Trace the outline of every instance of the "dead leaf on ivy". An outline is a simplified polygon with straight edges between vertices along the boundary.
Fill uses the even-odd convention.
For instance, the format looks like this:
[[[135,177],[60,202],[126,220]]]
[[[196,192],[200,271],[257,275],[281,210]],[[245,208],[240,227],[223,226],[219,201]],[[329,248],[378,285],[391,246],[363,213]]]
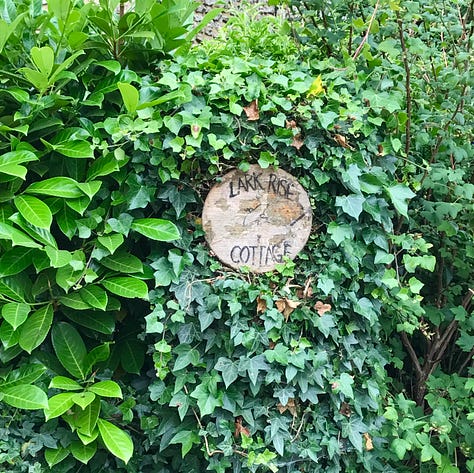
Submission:
[[[248,106],[244,107],[243,108],[249,121],[254,121],[259,120],[259,112],[258,103],[257,99],[254,99]]]
[[[285,124],[287,129],[292,129],[297,128],[297,124],[295,120],[286,120],[286,122]]]
[[[354,150],[354,149],[349,143],[346,137],[340,134],[335,134],[334,137],[335,142],[344,148],[351,149],[349,150]]]
[[[349,404],[345,402],[344,401],[341,405],[340,411],[339,412],[343,415],[347,417],[350,417],[352,412]]]
[[[284,315],[285,319],[286,323],[287,322],[290,315],[301,303],[300,301],[294,301],[287,298],[283,298],[285,299],[280,299],[275,303],[278,310]]]
[[[304,145],[304,141],[301,137],[301,134],[297,134],[293,136],[293,139],[291,145],[292,146],[296,148],[298,150]]]
[[[235,426],[234,437],[238,437],[243,434],[248,437],[252,436],[251,435],[250,431],[244,426],[243,425],[243,420],[242,416],[238,416],[235,420]]]
[[[369,434],[368,433],[364,433],[363,436],[365,440],[365,447],[367,451],[373,450],[374,448],[372,440]]]
[[[289,398],[285,406],[280,403],[277,404],[277,409],[281,415],[282,414],[287,410],[294,416],[298,415],[297,414],[297,410],[296,403],[294,398]]]
[[[265,300],[260,297],[257,297],[257,310],[256,308],[257,314],[265,312],[265,311],[267,308],[267,304]]]
[[[317,301],[314,307],[314,308],[318,313],[321,316],[325,315],[324,314],[332,309],[332,307],[330,304],[326,304],[321,301]]]

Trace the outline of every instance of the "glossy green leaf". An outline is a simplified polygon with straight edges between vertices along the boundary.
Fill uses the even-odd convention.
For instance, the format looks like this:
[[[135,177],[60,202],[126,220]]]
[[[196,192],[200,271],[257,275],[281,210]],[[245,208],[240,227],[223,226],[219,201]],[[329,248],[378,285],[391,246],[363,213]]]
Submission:
[[[90,372],[96,364],[108,360],[110,353],[110,342],[106,342],[94,348],[86,355],[84,362],[86,372]]]
[[[10,372],[8,374],[4,380],[0,382],[0,389],[17,385],[22,384],[29,384],[33,383],[39,379],[45,372],[47,368],[43,365],[38,363],[34,363],[32,364],[26,364],[17,369]]]
[[[8,350],[9,349],[18,345],[20,335],[19,331],[15,331],[11,325],[6,321],[2,321],[0,328],[0,339],[4,348]],[[20,349],[21,351],[21,346]]]
[[[115,271],[127,274],[134,273],[143,272],[143,265],[139,258],[135,256],[125,252],[120,252],[107,257],[101,259],[99,262],[107,268]]]
[[[73,395],[72,397],[74,404],[78,405],[82,410],[86,409],[86,407],[90,405],[95,399],[96,397],[94,393],[90,392],[83,392],[79,393],[72,393]]]
[[[53,149],[59,153],[67,157],[74,158],[93,158],[94,156],[92,145],[88,142],[84,140],[73,140],[71,141],[65,142],[57,145],[53,145]]]
[[[69,454],[69,450],[68,450],[64,448],[60,447],[56,449],[47,448],[44,453],[45,459],[50,469],[64,460]]]
[[[88,435],[81,431],[82,430],[77,430],[77,434],[79,438],[84,445],[87,445],[95,441],[98,437],[99,433],[98,428],[95,428],[91,433],[91,435]],[[88,406],[83,412],[88,411],[86,410],[90,407]]]
[[[54,349],[60,362],[65,369],[76,378],[84,379],[87,374],[84,369],[84,361],[87,351],[84,343],[78,331],[71,325],[65,322],[59,322],[53,326],[51,337]]]
[[[26,249],[19,247],[15,247],[3,254],[0,258],[0,277],[11,276],[21,272],[22,271],[32,264],[32,260],[35,250],[31,249]]]
[[[19,246],[31,248],[41,248],[40,244],[36,242],[26,234],[10,225],[4,223],[0,223],[0,239],[9,240],[13,246]]]
[[[96,285],[91,284],[87,285],[80,289],[79,294],[83,301],[87,303],[91,307],[106,311],[108,301],[108,297],[106,291],[100,287]]]
[[[78,188],[77,183],[74,179],[66,177],[52,177],[54,178],[45,179],[31,184],[25,191],[26,193],[50,196],[71,199],[83,197],[82,191]]]
[[[66,391],[74,391],[81,390],[82,386],[74,380],[64,376],[55,376],[51,381],[49,385],[50,388],[54,388],[59,389]]]
[[[136,278],[130,277],[114,277],[103,280],[101,283],[106,289],[112,293],[125,298],[135,298],[148,299],[148,288],[145,282]]]
[[[85,445],[82,442],[76,441],[71,443],[70,448],[71,454],[79,461],[84,464],[87,464],[95,454],[97,450],[97,445],[95,442]]]
[[[54,396],[49,399],[49,407],[44,410],[46,421],[60,416],[69,410],[74,404],[73,400],[75,393],[61,393]]]
[[[15,151],[11,151],[0,155],[0,173],[2,169],[2,166],[7,165],[15,165],[28,162],[37,161],[38,157],[31,151],[25,150],[17,150]]]
[[[54,62],[54,52],[52,48],[48,46],[46,46],[39,48],[35,46],[31,50],[31,56],[34,63],[38,69],[43,74],[48,77],[51,73],[53,68]]]
[[[94,437],[93,433],[96,427],[97,422],[101,408],[101,401],[97,396],[94,400],[83,409],[79,409],[75,414],[76,418],[76,424],[80,432],[86,436],[91,437],[90,441],[94,441],[97,436],[96,434]]]
[[[89,303],[84,301],[78,292],[73,292],[73,293],[62,296],[57,299],[63,305],[70,308],[77,310],[88,310],[92,308],[92,307]]]
[[[70,311],[66,311],[65,315],[72,321],[77,324],[95,331],[106,334],[112,334],[115,328],[115,319],[111,312],[86,311],[82,312]]]
[[[28,195],[19,195],[14,200],[15,205],[23,218],[28,222],[40,228],[44,228],[49,229],[52,222],[52,214],[48,206],[36,197]]]
[[[50,263],[53,268],[60,268],[65,266],[71,263],[72,259],[72,255],[69,251],[63,250],[59,250],[56,248],[50,246],[46,246],[45,251],[48,257],[49,257]]]
[[[123,397],[122,392],[120,386],[116,382],[109,380],[105,381],[101,381],[92,385],[88,387],[88,390],[102,397],[108,397],[121,398]]]
[[[121,459],[127,464],[133,454],[133,444],[131,439],[128,434],[110,422],[103,419],[98,419],[97,423],[102,441],[106,447],[112,454]]]
[[[134,220],[131,226],[133,230],[153,240],[162,241],[172,241],[180,238],[180,234],[178,229],[175,224],[167,220],[154,218],[146,218],[142,219],[138,219]]]
[[[44,409],[48,409],[48,399],[46,393],[36,386],[24,384],[12,386],[3,389],[0,387],[0,392],[3,394],[2,401],[16,408],[29,410]]]
[[[42,343],[48,334],[53,321],[53,308],[51,304],[49,304],[39,309],[29,316],[25,323],[19,328],[20,332],[19,345],[26,351],[30,353]]]
[[[137,89],[133,86],[131,84],[122,82],[118,82],[117,85],[122,97],[125,107],[129,113],[135,113],[138,105],[139,99],[139,93]]]
[[[25,322],[31,310],[30,305],[23,303],[6,303],[2,308],[2,316],[12,327],[15,330]]]
[[[124,238],[122,234],[115,233],[117,234],[111,234],[103,236],[99,236],[97,239],[99,243],[103,246],[112,254],[123,244],[124,240]]]

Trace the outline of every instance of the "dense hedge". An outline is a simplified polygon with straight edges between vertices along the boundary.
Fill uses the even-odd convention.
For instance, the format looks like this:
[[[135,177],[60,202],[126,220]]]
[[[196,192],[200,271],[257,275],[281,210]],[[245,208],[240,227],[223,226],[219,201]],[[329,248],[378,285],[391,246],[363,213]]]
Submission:
[[[296,5],[309,24],[270,17],[251,21],[244,15],[235,15],[222,38],[192,47],[189,20],[193,7],[188,1],[137,2],[135,11],[126,12],[118,0],[87,4],[49,0],[46,12],[37,1],[3,1],[0,31],[1,188],[0,257],[2,423],[0,427],[0,460],[8,471],[125,471],[134,472],[271,471],[278,472],[427,471],[450,472],[474,471],[472,376],[474,329],[471,304],[473,264],[472,78],[469,73],[472,13],[464,4],[444,6],[441,23],[434,4],[420,13],[414,2],[367,5],[330,3]],[[205,242],[200,219],[203,201],[211,185],[234,166],[244,170],[252,163],[285,168],[308,190],[313,208],[313,232],[303,253],[264,276],[230,270],[214,259]]]

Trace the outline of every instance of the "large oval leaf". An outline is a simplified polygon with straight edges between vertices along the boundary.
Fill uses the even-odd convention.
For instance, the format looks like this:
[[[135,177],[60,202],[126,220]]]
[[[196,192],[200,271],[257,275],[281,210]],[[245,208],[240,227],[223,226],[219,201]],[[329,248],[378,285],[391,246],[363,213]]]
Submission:
[[[106,291],[100,287],[96,285],[91,284],[87,285],[80,289],[79,294],[83,301],[90,305],[91,307],[99,309],[105,311],[107,306],[108,301],[108,297]]]
[[[43,342],[49,332],[53,319],[53,309],[51,304],[50,304],[38,310],[32,314],[20,328],[21,332],[20,331],[19,343],[22,348],[29,353],[30,353]]]
[[[0,277],[10,276],[18,273],[22,271],[32,264],[32,260],[35,249],[27,249],[20,247],[15,247],[8,251],[0,257]]]
[[[85,464],[87,464],[89,461],[95,454],[97,450],[97,445],[95,441],[85,446],[80,440],[72,442],[70,447],[72,455],[79,461]]]
[[[137,219],[132,223],[131,228],[137,232],[151,239],[159,241],[172,241],[180,238],[180,233],[176,225],[169,221],[168,220],[151,218],[146,218],[142,219]]]
[[[15,330],[25,322],[31,309],[29,304],[22,303],[18,303],[14,302],[5,304],[2,308],[2,316],[13,328]]]
[[[107,449],[114,455],[122,460],[127,464],[133,454],[133,443],[128,434],[113,424],[103,419],[98,419],[97,423],[102,440]]]
[[[114,277],[102,281],[102,285],[108,290],[114,294],[127,298],[137,298],[148,299],[148,288],[145,282],[136,278],[132,277]]]
[[[52,178],[39,181],[32,184],[27,188],[25,192],[33,194],[45,195],[69,199],[79,198],[84,195],[77,185],[78,183],[74,179],[66,177],[54,177]]]
[[[46,393],[36,386],[30,385],[22,384],[2,389],[0,392],[3,394],[2,401],[16,408],[32,410],[37,409],[48,409],[48,399]]]
[[[49,405],[48,409],[45,409],[44,412],[47,422],[50,419],[55,418],[60,416],[70,409],[74,404],[73,398],[76,393],[61,393],[54,396],[49,399]]]
[[[19,195],[14,199],[14,203],[23,218],[28,222],[37,227],[49,229],[52,222],[52,215],[51,211],[47,205],[36,197],[29,195]]]
[[[73,326],[66,322],[60,322],[53,327],[52,334],[52,341],[54,349],[59,360],[62,365],[69,373],[78,378],[84,379],[87,374],[84,369],[84,360],[87,353],[86,347],[78,331]]]

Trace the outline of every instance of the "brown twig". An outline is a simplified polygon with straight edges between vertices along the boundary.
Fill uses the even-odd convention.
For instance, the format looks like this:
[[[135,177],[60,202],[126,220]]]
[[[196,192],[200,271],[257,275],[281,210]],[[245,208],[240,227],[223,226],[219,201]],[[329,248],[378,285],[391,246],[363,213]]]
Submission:
[[[407,350],[416,372],[418,378],[421,378],[423,374],[423,371],[415,351],[410,341],[406,332],[400,332],[400,336],[403,344]]]
[[[411,85],[411,80],[410,69],[408,61],[408,54],[406,45],[404,37],[404,32],[402,20],[398,11],[397,12],[397,21],[402,52],[403,63],[405,71],[405,79],[406,101],[407,120],[405,126],[405,155],[408,157],[410,151],[411,141],[411,128],[412,108]]]
[[[371,17],[369,21],[368,27],[364,36],[360,44],[356,50],[352,58],[354,60],[357,58],[360,53],[360,52],[368,38],[372,24],[375,18],[375,16],[380,4],[380,0],[377,0],[377,2],[374,8],[374,10]]]

